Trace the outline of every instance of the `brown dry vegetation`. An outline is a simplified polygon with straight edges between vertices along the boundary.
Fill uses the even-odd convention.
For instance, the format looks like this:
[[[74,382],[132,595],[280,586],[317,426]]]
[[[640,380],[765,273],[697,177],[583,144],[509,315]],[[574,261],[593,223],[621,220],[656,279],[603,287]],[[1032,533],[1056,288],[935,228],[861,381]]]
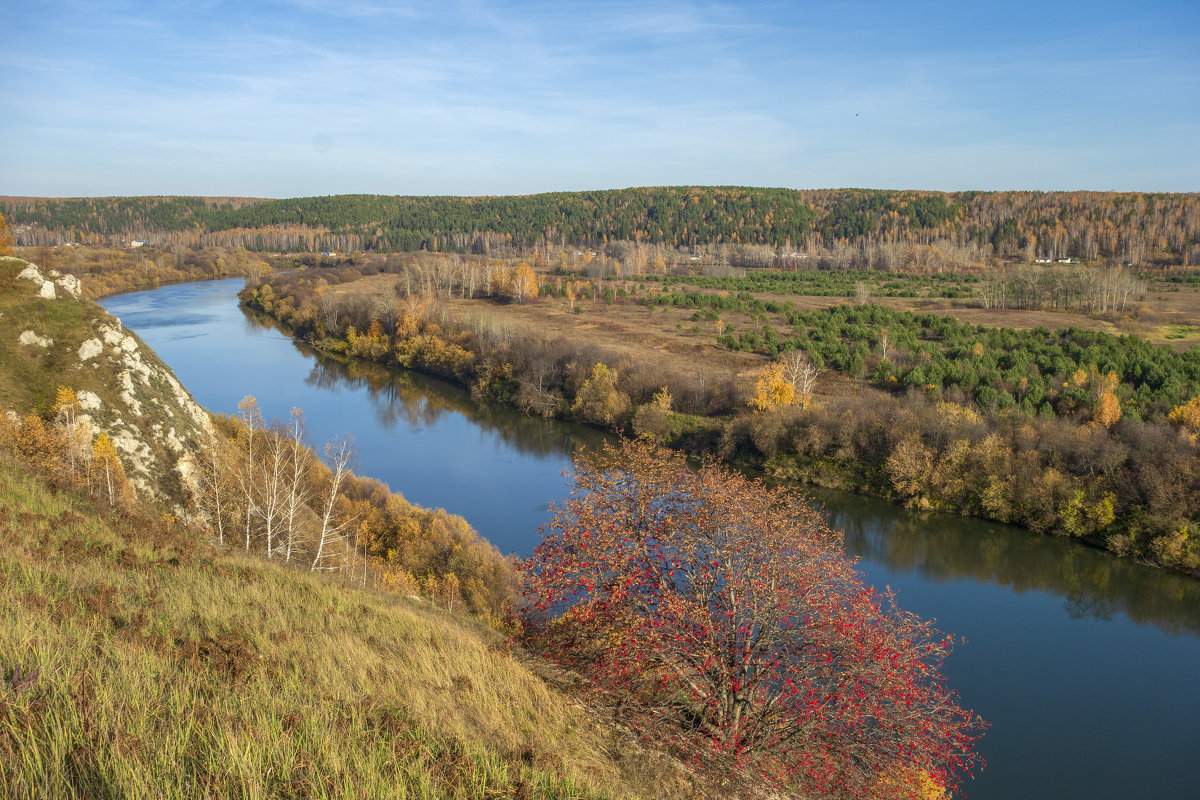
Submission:
[[[509,329],[516,338],[539,337],[557,340],[575,346],[600,346],[639,361],[653,360],[672,372],[708,380],[718,375],[733,374],[744,378],[754,374],[767,363],[766,357],[748,352],[732,352],[716,343],[715,323],[691,321],[688,310],[641,305],[632,301],[635,282],[616,279],[603,281],[606,288],[625,289],[631,299],[607,304],[599,298],[575,301],[578,314],[564,297],[546,297],[524,304],[498,302],[492,298],[445,298],[441,301],[450,320]],[[1178,287],[1159,281],[1150,283],[1145,298],[1124,314],[1102,317],[1075,312],[1003,308],[984,309],[961,299],[874,297],[872,303],[896,310],[945,315],[967,324],[1018,329],[1073,327],[1115,334],[1136,334],[1155,344],[1166,344],[1181,352],[1200,341],[1200,287]],[[330,293],[352,303],[393,300],[400,279],[394,274],[379,273],[331,287]],[[800,311],[828,308],[847,302],[847,298],[752,293],[763,301],[789,302]],[[722,322],[743,331],[762,327],[749,313],[729,312],[722,314]],[[844,394],[848,382],[827,376],[818,388],[818,394]],[[671,287],[680,291],[708,291],[685,283]],[[767,320],[778,329],[787,327],[781,318]],[[657,291],[657,287],[649,283],[642,288],[643,295]]]
[[[242,297],[321,349],[435,374],[468,387],[478,397],[510,403],[533,414],[564,417],[665,441],[672,446],[758,465],[778,477],[876,494],[916,506],[974,515],[1101,543],[1117,553],[1188,571],[1200,568],[1200,551],[1188,538],[1200,514],[1196,436],[1180,407],[1194,392],[1195,358],[1175,360],[1143,341],[1088,338],[1087,333],[1160,326],[1165,315],[1189,315],[1196,289],[1152,284],[1148,297],[1104,318],[1060,311],[970,308],[963,299],[893,298],[828,316],[857,321],[837,371],[827,368],[811,393],[784,393],[804,400],[759,401],[770,355],[829,333],[794,321],[797,312],[846,302],[844,298],[785,297],[790,306],[737,288],[770,280],[632,280],[611,274],[606,278],[542,272],[540,297],[513,303],[504,276],[512,264],[453,256],[422,256],[283,275],[249,285]],[[1032,358],[1023,347],[1057,347],[1065,339],[1077,358],[1094,341],[1102,344],[1105,360],[1127,353],[1128,384],[1058,350],[1027,382],[998,366],[1008,359]],[[917,380],[919,358],[942,369],[919,339],[931,338],[942,346],[954,337],[961,382]],[[1161,330],[1185,343],[1194,326],[1175,324]],[[925,321],[896,318],[891,309],[932,312]],[[904,349],[889,345],[888,324],[910,339]],[[1170,379],[1136,380],[1157,370]],[[693,293],[701,285],[731,288]],[[1024,396],[1028,384],[1042,394]]]
[[[628,736],[533,673],[530,661],[493,630],[427,603],[343,586],[341,582],[207,546],[172,521],[147,515],[148,509],[114,512],[72,492],[54,492],[16,460],[0,457],[0,655],[0,796],[18,798],[162,797],[344,797],[476,798],[690,797],[701,793],[685,772],[631,744]]]

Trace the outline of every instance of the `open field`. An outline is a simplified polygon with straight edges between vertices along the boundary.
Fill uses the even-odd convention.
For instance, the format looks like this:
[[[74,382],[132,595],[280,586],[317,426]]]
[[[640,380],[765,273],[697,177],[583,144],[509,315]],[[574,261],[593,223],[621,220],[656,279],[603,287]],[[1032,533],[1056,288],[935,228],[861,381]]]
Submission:
[[[660,294],[664,288],[654,283],[617,278],[601,281],[600,298],[584,298],[571,303],[564,297],[540,297],[525,304],[501,302],[491,299],[443,299],[443,307],[448,317],[477,329],[483,327],[504,330],[519,338],[536,337],[597,346],[631,357],[650,358],[672,372],[705,380],[714,376],[733,374],[743,378],[757,373],[769,361],[763,355],[745,351],[732,351],[716,342],[720,331],[759,331],[767,324],[782,333],[791,329],[783,313],[721,310],[719,323],[687,308],[641,304],[638,300]],[[1048,310],[986,309],[967,304],[975,301],[939,298],[876,297],[871,302],[894,310],[945,315],[967,324],[1020,329],[1073,327],[1113,334],[1135,334],[1156,344],[1166,344],[1181,352],[1200,342],[1200,287],[1155,283],[1149,286],[1144,301],[1135,302],[1127,313],[1104,318],[1080,313]],[[398,303],[395,274],[378,274],[332,288],[334,294],[349,298],[371,297]],[[852,298],[751,293],[755,299],[806,311],[855,302]],[[846,392],[847,382],[827,377],[818,388],[818,394]],[[728,292],[704,290],[681,281],[669,287],[673,292],[692,291],[728,296]],[[614,298],[611,304],[601,299],[608,289]]]

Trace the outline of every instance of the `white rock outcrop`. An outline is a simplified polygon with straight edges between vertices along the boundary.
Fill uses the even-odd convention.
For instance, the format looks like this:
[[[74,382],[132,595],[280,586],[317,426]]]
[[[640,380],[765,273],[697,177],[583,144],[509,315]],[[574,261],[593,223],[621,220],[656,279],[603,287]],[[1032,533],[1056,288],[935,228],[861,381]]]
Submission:
[[[100,355],[103,351],[103,345],[98,338],[93,337],[83,342],[79,348],[78,354],[81,361],[87,361]]]
[[[82,409],[86,411],[98,411],[102,407],[102,403],[98,395],[88,390],[82,390],[77,393],[77,398]]]
[[[37,346],[43,348],[47,348],[54,344],[53,339],[40,336],[30,329],[27,329],[20,334],[18,341],[23,346]]]
[[[49,277],[45,276],[36,265],[30,264],[18,274],[18,278],[34,283],[38,288],[38,295],[46,299],[57,299],[56,287],[63,291],[65,295],[78,299],[82,297],[82,284],[76,276],[70,275],[64,275],[55,270],[50,270]]]
[[[197,404],[170,371],[135,336],[124,330],[120,320],[98,310],[82,330],[59,336],[65,346],[76,353],[79,360],[62,374],[63,384],[75,385],[81,413],[76,420],[79,431],[108,434],[120,455],[128,477],[139,495],[163,498],[182,490],[194,498],[201,489],[196,454],[214,428],[207,412]],[[19,279],[34,284],[37,296],[66,303],[82,299],[82,287],[78,278],[51,270],[44,274],[37,266],[19,259],[0,256],[0,261],[16,262],[20,266]],[[50,348],[56,342],[29,328],[17,337],[21,346],[32,348]]]
[[[70,275],[64,275],[54,280],[56,285],[73,298],[78,299],[82,298],[82,285],[80,281],[76,276]]]
[[[18,279],[25,280],[34,283],[38,288],[38,294],[42,297],[48,299],[55,299],[56,295],[55,284],[44,277],[39,269],[35,265],[31,264],[18,274]]]

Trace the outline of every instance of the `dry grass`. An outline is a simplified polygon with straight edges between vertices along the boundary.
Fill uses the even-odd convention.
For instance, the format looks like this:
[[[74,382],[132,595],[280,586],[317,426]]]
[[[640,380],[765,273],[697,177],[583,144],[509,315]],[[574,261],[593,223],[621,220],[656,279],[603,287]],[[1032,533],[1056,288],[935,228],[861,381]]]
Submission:
[[[424,603],[345,588],[333,581],[231,553],[219,554],[164,523],[133,522],[98,511],[85,498],[53,493],[10,461],[0,461],[0,738],[0,794],[16,798],[65,797],[471,797],[561,798],[686,795],[672,769],[649,758],[619,757],[625,738],[529,671],[497,632]]]
[[[732,352],[716,343],[717,330],[713,321],[692,319],[691,309],[639,305],[634,299],[659,291],[660,285],[612,278],[604,282],[605,287],[626,290],[629,299],[608,305],[602,300],[577,300],[574,311],[565,298],[543,297],[524,305],[460,299],[443,300],[446,316],[469,330],[485,326],[514,340],[535,337],[558,340],[577,346],[596,345],[638,361],[651,360],[669,372],[709,381],[724,375],[752,376],[766,364],[765,356],[747,352]],[[874,298],[872,302],[897,310],[946,315],[968,324],[1021,329],[1077,327],[1117,334],[1134,332],[1155,343],[1169,344],[1181,351],[1200,340],[1200,334],[1178,337],[1179,327],[1200,324],[1200,290],[1189,286],[1172,292],[1166,284],[1152,284],[1147,299],[1123,315],[1107,318],[1057,311],[977,308],[965,301],[934,298]],[[332,288],[336,295],[379,298],[394,303],[396,275],[380,273]],[[765,321],[781,332],[791,329],[782,315],[768,314],[758,320],[748,313],[722,311],[722,322],[740,332],[760,329]],[[753,293],[764,301],[789,302],[799,310],[821,309],[849,301],[845,298]],[[670,291],[695,290],[685,283],[671,286]],[[819,393],[828,394],[828,387],[823,384]]]

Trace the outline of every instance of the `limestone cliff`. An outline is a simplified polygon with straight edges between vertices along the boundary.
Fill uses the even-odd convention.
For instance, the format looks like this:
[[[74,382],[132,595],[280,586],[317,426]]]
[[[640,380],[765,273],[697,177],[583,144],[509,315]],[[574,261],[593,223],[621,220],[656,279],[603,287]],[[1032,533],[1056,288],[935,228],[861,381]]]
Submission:
[[[44,274],[37,266],[13,257],[0,258],[0,407],[21,412],[32,409],[41,413],[51,407],[58,386],[68,386],[76,391],[82,408],[81,423],[109,436],[120,453],[130,481],[142,497],[175,506],[183,504],[196,489],[195,457],[211,431],[211,420],[170,371],[142,341],[96,304],[83,298],[79,279],[52,271]]]

